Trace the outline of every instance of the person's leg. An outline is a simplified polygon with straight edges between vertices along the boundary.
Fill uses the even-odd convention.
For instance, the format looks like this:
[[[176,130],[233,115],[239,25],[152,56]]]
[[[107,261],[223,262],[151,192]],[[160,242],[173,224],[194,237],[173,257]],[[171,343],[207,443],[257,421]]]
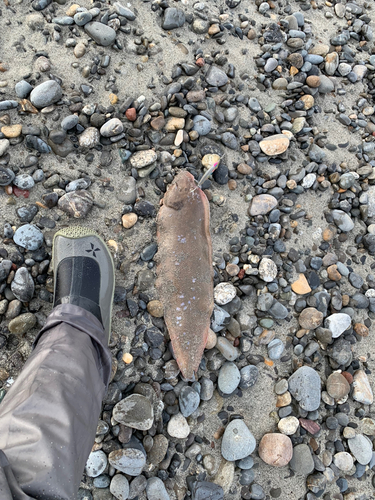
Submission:
[[[98,318],[110,318],[110,312],[103,310],[103,305],[111,304],[113,293],[114,281],[107,278],[113,276],[113,264],[104,243],[90,234],[91,240],[85,240],[81,234],[79,238],[70,236],[59,239],[54,252],[55,281],[60,282],[55,291],[55,304],[59,302],[48,318],[46,324],[36,339],[36,346],[19,376],[0,405],[0,486],[6,499],[7,489],[11,491],[13,500],[75,500],[86,461],[93,444],[102,401],[111,372],[111,356],[107,346],[110,326],[108,319],[104,326]],[[94,241],[97,254],[100,248],[108,264],[97,259],[100,284],[95,283],[95,269],[80,258],[78,249],[83,239],[85,243]],[[83,283],[89,279],[88,268],[92,286],[99,294],[96,299],[90,289],[90,296],[85,296]],[[102,286],[104,272],[106,276],[105,282],[110,284],[109,288]],[[100,296],[105,291],[106,299],[101,301]],[[87,310],[76,303],[87,305]],[[70,258],[69,253],[74,254],[74,259]],[[64,295],[68,289],[72,293]],[[65,254],[63,248],[66,243]]]

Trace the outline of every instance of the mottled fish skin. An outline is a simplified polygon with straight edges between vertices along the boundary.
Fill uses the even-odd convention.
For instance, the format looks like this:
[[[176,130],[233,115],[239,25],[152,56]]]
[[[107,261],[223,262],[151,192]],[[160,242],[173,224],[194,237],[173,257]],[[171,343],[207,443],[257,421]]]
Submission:
[[[156,257],[158,265],[157,270],[158,277],[156,283],[160,298],[164,307],[164,318],[168,329],[177,363],[184,378],[192,381],[200,363],[207,340],[211,316],[214,304],[213,295],[212,247],[209,226],[209,203],[204,193],[196,184],[193,176],[188,171],[182,171],[176,177],[164,197],[163,204],[158,214],[157,225],[158,252]]]

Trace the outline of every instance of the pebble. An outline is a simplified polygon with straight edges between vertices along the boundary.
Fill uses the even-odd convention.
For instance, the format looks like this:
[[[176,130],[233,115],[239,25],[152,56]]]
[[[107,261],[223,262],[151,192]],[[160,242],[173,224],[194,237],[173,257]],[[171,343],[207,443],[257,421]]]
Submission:
[[[116,421],[134,429],[147,430],[152,427],[154,418],[153,408],[149,399],[139,394],[132,394],[115,405],[113,412],[113,416]]]
[[[348,472],[352,469],[354,464],[352,456],[348,453],[343,451],[344,452],[339,452],[334,455],[333,459],[335,466],[339,469],[344,472]]]
[[[324,322],[324,326],[329,329],[332,333],[332,338],[337,338],[351,326],[351,318],[348,314],[342,313],[336,313],[327,317]]]
[[[16,272],[13,280],[11,284],[11,288],[12,292],[16,298],[22,302],[29,302],[32,298],[34,294],[35,287],[34,282],[31,276],[26,268],[20,267]]]
[[[240,372],[236,365],[232,362],[226,362],[220,369],[218,379],[218,386],[221,392],[225,394],[232,394],[237,388],[240,382],[241,377]]]
[[[290,436],[288,435],[293,435],[297,430],[299,426],[299,422],[297,418],[293,416],[290,416],[283,418],[279,421],[278,426],[279,431],[284,434]]]
[[[198,407],[200,402],[200,395],[191,387],[187,386],[182,388],[179,397],[179,404],[181,413],[184,417],[188,417],[193,414]]]
[[[106,454],[103,451],[99,450],[97,451],[91,452],[88,458],[86,463],[85,470],[87,476],[95,478],[102,474],[106,468],[108,463]]]
[[[311,453],[309,448],[307,444],[301,443],[303,444],[297,444],[293,449],[293,455],[291,460],[289,464],[290,468],[297,474],[305,476],[313,472],[314,468],[314,461]]]
[[[17,229],[14,234],[13,239],[16,244],[30,251],[37,250],[43,243],[43,233],[36,226],[29,224],[25,224]]]
[[[350,390],[350,387],[348,382],[344,376],[337,372],[333,372],[328,378],[326,384],[328,394],[332,397],[336,399],[341,399],[348,395]]]
[[[14,179],[12,183],[21,189],[28,190],[32,189],[34,187],[35,183],[34,179],[28,174],[19,174],[21,175],[17,175]]]
[[[37,108],[43,108],[51,105],[58,101],[62,98],[62,90],[60,86],[56,81],[52,80],[48,80],[35,87],[32,91],[30,95],[30,100],[33,105]]]
[[[61,124],[61,128],[66,131],[70,130],[75,127],[78,123],[79,121],[79,117],[76,115],[69,115],[62,120]]]
[[[190,427],[187,422],[185,417],[180,413],[172,416],[169,422],[168,421],[167,431],[170,436],[179,439],[185,439],[189,435],[190,431]]]
[[[266,155],[271,156],[278,155],[284,153],[288,149],[290,141],[284,134],[279,134],[272,136],[268,137],[260,141],[259,145],[261,149]]]
[[[271,282],[276,278],[277,274],[277,267],[276,265],[271,259],[263,258],[260,263],[258,269],[260,278],[264,281],[267,282]]]
[[[348,445],[351,452],[354,456],[357,461],[362,465],[367,465],[371,461],[372,457],[372,443],[369,438],[361,434],[357,434],[356,436],[351,439],[348,439]]]
[[[323,321],[323,313],[314,308],[310,307],[303,310],[300,315],[298,319],[301,328],[308,330],[315,329],[321,325]]]
[[[289,390],[293,397],[298,401],[301,408],[307,411],[314,411],[319,408],[321,396],[321,383],[319,375],[313,368],[306,366],[302,366],[291,375],[288,380]]]
[[[205,78],[207,82],[207,83],[213,87],[221,87],[225,85],[228,81],[228,76],[224,73],[225,72],[216,66],[212,65],[207,72]]]
[[[243,420],[239,419],[235,419],[228,424],[224,432],[221,445],[221,453],[225,460],[234,461],[242,459],[248,456],[255,450],[256,442],[254,437]]]
[[[143,168],[154,163],[157,159],[157,155],[155,151],[150,149],[151,150],[146,150],[137,152],[130,157],[130,163],[133,168],[137,168],[138,169]]]
[[[253,197],[249,210],[249,215],[254,216],[259,215],[263,215],[267,214],[276,207],[278,203],[276,198],[274,196],[265,194],[261,194]]]
[[[334,210],[331,212],[332,216],[335,223],[338,228],[345,232],[347,232],[351,231],[354,227],[354,223],[348,214],[340,210]]]
[[[89,23],[85,24],[84,28],[86,32],[98,45],[103,46],[108,46],[112,44],[115,40],[116,36],[116,31],[111,27],[99,22],[94,21]]]
[[[223,488],[219,485],[206,481],[196,481],[193,486],[192,491],[192,500],[224,500],[224,493]]]
[[[20,335],[24,334],[34,327],[37,321],[35,315],[31,313],[24,313],[11,320],[9,323],[8,328],[11,333]]]
[[[115,498],[119,500],[127,500],[129,497],[129,483],[127,479],[124,475],[121,474],[117,474],[113,476],[113,477],[110,484],[110,491]]]
[[[100,140],[100,134],[96,127],[89,127],[84,130],[84,131],[79,137],[79,144],[81,147],[90,148],[90,149],[98,145]]]
[[[304,295],[309,293],[311,292],[311,288],[304,274],[300,274],[298,280],[294,281],[292,285],[292,290],[296,293],[300,295]]]
[[[123,125],[121,121],[117,118],[113,118],[106,122],[100,129],[100,134],[104,137],[113,137],[122,133],[123,131]]]
[[[218,337],[217,340],[216,344],[216,348],[219,350],[226,360],[231,361],[235,361],[238,357],[240,353],[236,347],[224,337]]]
[[[0,157],[4,155],[7,151],[9,149],[10,143],[8,139],[0,139]]]
[[[200,136],[204,136],[210,133],[211,129],[211,122],[205,117],[201,115],[195,115],[193,119],[194,127],[193,125],[193,130],[197,132]]]
[[[255,385],[258,379],[259,373],[259,371],[257,367],[253,365],[248,365],[243,367],[242,367],[240,371],[240,375],[241,379],[240,380],[239,387],[242,389],[247,389]]]
[[[368,405],[372,404],[373,400],[373,394],[368,378],[366,374],[363,370],[357,370],[354,375],[353,387],[354,387],[353,395],[353,399],[363,404]]]
[[[109,453],[108,460],[111,466],[123,473],[132,476],[136,476],[140,475],[146,463],[146,456],[144,452],[136,448],[128,447],[130,448],[116,450]]]
[[[147,500],[170,500],[170,497],[167,492],[163,482],[160,478],[156,477],[151,477],[153,478],[148,479],[146,488]]]
[[[169,7],[164,10],[164,17],[162,27],[165,30],[169,30],[178,28],[183,26],[185,22],[185,15],[183,10],[177,8]]]
[[[33,89],[33,86],[26,81],[24,80],[20,80],[22,81],[17,82],[15,86],[15,91],[17,96],[21,99],[27,98],[30,93]]]
[[[269,465],[277,467],[282,467],[286,465],[291,461],[293,453],[293,448],[292,443],[289,437],[283,434],[273,433],[268,433],[263,436],[259,444],[258,452],[261,459]]]
[[[59,208],[65,212],[72,217],[77,218],[84,218],[88,213],[91,209],[93,205],[93,199],[90,193],[83,190],[79,190],[68,193],[64,195],[59,199],[58,204]]]
[[[274,361],[280,359],[284,351],[285,346],[284,345],[281,339],[273,339],[268,345],[268,358]]]
[[[157,434],[153,439],[153,445],[151,449],[148,453],[148,458],[149,462],[155,465],[159,464],[164,458],[167,452],[169,444],[168,440],[163,434]]]
[[[225,305],[232,301],[236,296],[237,295],[236,288],[230,283],[219,283],[214,289],[214,299],[217,304],[221,305]]]

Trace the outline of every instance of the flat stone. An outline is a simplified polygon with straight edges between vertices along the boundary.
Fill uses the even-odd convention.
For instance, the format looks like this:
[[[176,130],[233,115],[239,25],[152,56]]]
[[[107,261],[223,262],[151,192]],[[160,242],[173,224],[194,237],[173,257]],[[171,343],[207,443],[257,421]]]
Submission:
[[[92,195],[88,192],[84,190],[79,190],[68,193],[64,195],[59,199],[58,204],[59,208],[65,212],[69,215],[75,218],[84,218],[89,212],[93,205],[93,199]]]
[[[196,132],[201,136],[203,136],[209,134],[211,130],[211,121],[209,120],[205,117],[201,115],[195,115],[193,119],[194,127],[193,125],[193,130]]]
[[[62,98],[62,90],[60,86],[56,81],[52,80],[48,80],[42,83],[33,89],[30,95],[30,100],[33,105],[37,108],[43,108],[51,105],[58,101]]]
[[[276,198],[274,196],[266,194],[262,194],[253,197],[249,210],[249,215],[253,216],[260,215],[264,215],[268,213],[276,207],[278,203]]]
[[[260,263],[258,269],[260,278],[264,281],[267,282],[271,282],[276,278],[277,274],[277,267],[273,260],[267,258],[263,258]]]
[[[20,136],[22,131],[22,125],[20,124],[17,124],[13,125],[5,126],[1,127],[1,129],[2,135],[3,133],[6,138],[15,138]]]
[[[171,500],[167,492],[163,482],[160,478],[156,477],[151,477],[147,482],[146,491],[148,500]]]
[[[110,491],[114,497],[118,500],[127,500],[129,497],[129,483],[127,479],[124,475],[120,474],[117,474],[113,476],[113,477],[110,484]]]
[[[118,14],[123,17],[131,21],[133,21],[136,19],[136,15],[129,9],[128,8],[123,6],[120,2],[115,2],[113,5],[114,8],[117,13]]]
[[[138,394],[132,394],[115,405],[113,412],[113,416],[117,422],[121,423],[129,427],[140,430],[147,430],[152,427],[154,419],[153,407],[149,399],[142,395]]]
[[[4,155],[7,151],[9,149],[10,143],[8,139],[0,139],[0,157]]]
[[[372,443],[369,438],[361,434],[357,434],[356,436],[348,440],[348,445],[351,452],[354,456],[358,463],[362,465],[367,465],[371,461],[372,457]]]
[[[301,408],[307,411],[314,411],[319,408],[321,396],[321,381],[318,373],[313,368],[306,366],[302,366],[291,375],[288,380],[289,390],[293,397],[298,401]]]
[[[200,398],[198,393],[190,386],[186,386],[182,388],[179,397],[179,404],[181,413],[184,417],[188,417],[193,414],[198,407],[200,402]]]
[[[296,432],[299,427],[299,421],[296,417],[292,416],[287,416],[289,417],[282,418],[278,423],[278,428],[281,433],[287,435],[292,435]]]
[[[357,370],[354,375],[353,387],[354,387],[353,395],[353,399],[365,405],[369,405],[373,403],[373,393],[370,385],[369,380],[366,374],[363,370]]]
[[[34,327],[37,321],[35,315],[31,313],[24,313],[11,320],[9,323],[8,328],[11,333],[20,335],[25,333]]]
[[[268,137],[260,141],[259,145],[261,149],[266,155],[271,156],[278,155],[284,153],[288,149],[290,141],[286,135],[282,134],[278,134],[273,136]]]
[[[101,450],[91,452],[87,460],[85,468],[85,473],[90,477],[97,477],[102,474],[107,466],[107,455]]]
[[[132,167],[135,168],[139,169],[147,166],[152,164],[153,163],[157,160],[157,153],[153,150],[149,149],[151,150],[146,150],[137,152],[132,155],[129,160]]]
[[[336,313],[329,316],[325,319],[324,326],[329,329],[332,333],[332,338],[337,338],[351,326],[351,318],[348,314],[342,313]]]
[[[164,458],[167,452],[169,444],[168,439],[163,434],[159,434],[153,437],[153,445],[151,449],[148,453],[148,459],[151,464],[156,465],[160,463]]]
[[[234,480],[234,472],[235,466],[234,462],[232,462],[222,459],[218,470],[213,479],[214,483],[218,485],[223,489],[224,495],[228,495]]]
[[[291,461],[293,453],[293,448],[292,443],[289,437],[283,434],[275,433],[268,433],[263,436],[259,444],[258,452],[261,459],[268,464],[277,467],[282,467],[286,465]]]
[[[228,81],[228,76],[224,73],[225,72],[216,66],[211,65],[209,69],[206,74],[205,78],[207,82],[210,86],[216,87],[220,87],[225,85]]]
[[[192,491],[192,500],[224,500],[224,493],[223,489],[220,485],[206,481],[196,481],[193,486]]]
[[[243,420],[239,419],[235,419],[228,424],[223,435],[221,447],[221,453],[225,460],[232,461],[239,460],[248,456],[255,450],[256,442],[254,437]]]
[[[333,372],[328,378],[326,384],[327,391],[330,396],[336,399],[341,399],[348,395],[350,390],[350,386],[348,382],[344,376],[337,372]]]
[[[310,330],[318,328],[322,324],[323,320],[323,313],[314,308],[310,307],[304,309],[301,313],[298,319],[300,326],[304,329]]]
[[[232,394],[237,388],[240,382],[241,377],[240,372],[237,367],[233,362],[226,362],[220,369],[218,379],[218,387],[222,393],[227,394]]]
[[[238,357],[240,354],[239,350],[235,347],[233,345],[227,338],[223,337],[218,337],[217,340],[216,344],[216,348],[219,350],[226,360],[231,361],[235,361]]]
[[[180,413],[172,416],[169,422],[168,421],[167,431],[170,436],[180,439],[185,439],[189,435],[190,431],[190,427],[187,422],[185,417]]]
[[[177,8],[169,7],[164,10],[164,17],[162,27],[165,30],[169,30],[178,28],[183,26],[185,22],[185,15],[183,10]]]
[[[353,467],[353,459],[351,455],[349,453],[345,452],[339,452],[334,455],[333,460],[335,466],[339,469],[344,472],[349,472]]]
[[[100,130],[100,134],[104,137],[113,137],[122,133],[123,131],[123,123],[117,118],[113,118],[103,124]]]
[[[99,22],[94,21],[86,24],[84,28],[87,34],[99,45],[103,46],[107,46],[111,45],[114,41],[116,37],[116,31],[111,27]]]
[[[236,288],[230,283],[221,282],[214,289],[214,298],[215,302],[219,305],[223,305],[227,304],[233,300],[236,296],[237,295]]]
[[[37,250],[43,243],[43,234],[40,229],[33,225],[29,224],[25,224],[17,229],[13,237],[14,242],[18,245],[30,251]]]
[[[79,145],[82,147],[88,148],[92,148],[98,145],[100,141],[100,134],[98,129],[94,127],[89,127],[85,129],[83,133],[79,135]]]
[[[304,274],[300,274],[298,279],[291,285],[293,291],[299,295],[303,295],[311,292],[311,288]]]
[[[345,232],[349,232],[350,231],[354,228],[354,223],[348,214],[343,211],[339,210],[332,210],[332,215],[334,222],[338,228]]]
[[[314,461],[308,445],[303,443],[296,445],[293,449],[293,455],[291,460],[289,464],[290,468],[297,474],[305,476],[313,472],[314,468]]]
[[[146,455],[141,450],[134,448],[128,448],[126,449],[121,449],[110,452],[108,458],[109,462],[115,469],[120,471],[128,475],[132,476],[136,476],[140,475],[146,463]]]

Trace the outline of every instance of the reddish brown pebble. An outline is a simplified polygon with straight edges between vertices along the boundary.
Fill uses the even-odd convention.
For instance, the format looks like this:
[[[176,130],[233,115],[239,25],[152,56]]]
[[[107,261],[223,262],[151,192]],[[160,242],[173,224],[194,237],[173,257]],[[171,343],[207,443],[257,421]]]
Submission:
[[[354,326],[354,330],[356,334],[363,337],[367,337],[369,334],[369,330],[365,325],[360,323],[356,323]]]
[[[130,108],[126,110],[125,114],[128,120],[133,122],[134,121],[135,121],[137,117],[136,114],[136,109],[134,108]]]
[[[276,433],[269,433],[264,435],[259,444],[258,452],[261,459],[268,464],[277,467],[281,467],[287,465],[292,458],[293,452],[292,440],[287,435]]]
[[[196,61],[196,65],[200,67],[203,67],[205,64],[205,60],[202,58],[198,58]]]
[[[352,384],[353,380],[353,375],[346,371],[343,371],[342,374],[343,378],[344,376],[346,380],[347,380],[349,384]]]
[[[320,430],[320,426],[315,422],[311,420],[300,418],[299,421],[301,426],[311,434],[313,435],[318,433]]]
[[[240,163],[237,167],[237,171],[243,175],[250,175],[252,172],[252,167],[248,165],[245,163]]]
[[[237,186],[237,182],[233,179],[230,179],[228,182],[228,188],[231,190],[235,190]]]

